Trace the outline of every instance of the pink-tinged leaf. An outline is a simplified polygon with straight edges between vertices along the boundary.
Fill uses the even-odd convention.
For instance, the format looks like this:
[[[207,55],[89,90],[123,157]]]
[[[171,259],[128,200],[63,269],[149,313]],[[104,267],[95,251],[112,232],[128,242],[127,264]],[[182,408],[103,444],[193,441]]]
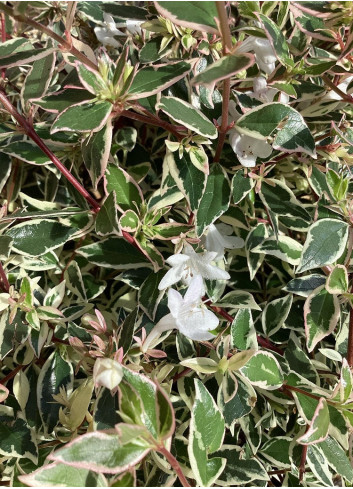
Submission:
[[[171,437],[175,430],[175,421],[174,410],[169,397],[165,391],[161,387],[157,381],[155,381],[156,387],[156,408],[158,427],[158,440],[165,440]]]
[[[323,441],[327,438],[330,423],[330,419],[328,406],[326,401],[324,398],[320,398],[320,400],[316,408],[308,429],[305,434],[298,438],[297,442],[303,445],[309,445],[319,443]]]
[[[320,12],[317,10],[312,9],[309,7],[305,5],[304,5],[300,2],[292,2],[291,5],[293,5],[304,12],[319,18],[325,18],[330,17],[331,13],[330,11],[326,12]]]
[[[4,385],[0,384],[0,402],[4,402],[8,396],[9,394],[9,390]]]
[[[218,14],[215,2],[186,1],[179,1],[167,2],[155,2],[156,8],[160,15],[168,19],[175,24],[178,25],[203,32],[208,32],[214,34],[219,34],[219,31],[217,21]]]
[[[102,77],[98,73],[82,63],[76,61],[75,65],[77,70],[78,76],[84,88],[93,94],[98,94],[107,87]]]
[[[71,106],[80,102],[88,101],[94,98],[94,95],[89,92],[82,87],[70,86],[65,86],[64,89],[46,96],[40,99],[34,100],[33,103],[37,105],[47,112],[56,113],[56,114],[63,111],[67,108]]]
[[[134,100],[151,96],[164,90],[186,76],[191,70],[196,60],[189,60],[187,61],[179,61],[170,63],[151,66],[142,69],[137,72],[130,87],[127,97],[128,100]]]
[[[95,472],[113,474],[122,472],[128,470],[133,467],[143,459],[151,449],[151,444],[142,438],[134,436],[129,439],[124,438],[115,430],[108,430],[106,431],[98,431],[85,434],[76,438],[62,448],[50,454],[47,459],[64,463],[70,466],[91,470]],[[136,428],[133,424],[132,428]]]
[[[34,49],[13,53],[8,56],[0,58],[0,64],[1,68],[10,68],[18,66],[22,66],[26,64],[29,64],[35,61],[52,54],[58,50],[51,48],[53,49],[41,48],[39,49]]]
[[[305,12],[301,9],[297,8],[298,4],[290,4],[289,7],[293,15],[295,23],[300,31],[306,35],[316,39],[333,42],[335,39],[335,34],[333,30],[326,29],[325,25],[323,21],[317,14],[310,14]],[[318,23],[318,27],[313,27],[312,24],[313,21]],[[313,30],[309,30],[310,27]]]

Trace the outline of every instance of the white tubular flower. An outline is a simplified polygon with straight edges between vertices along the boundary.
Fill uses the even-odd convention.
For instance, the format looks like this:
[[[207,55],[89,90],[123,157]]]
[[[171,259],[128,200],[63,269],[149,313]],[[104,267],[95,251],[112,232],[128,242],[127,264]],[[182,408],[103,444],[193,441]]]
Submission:
[[[277,88],[268,87],[266,78],[262,76],[254,77],[253,84],[253,92],[250,92],[249,95],[264,103],[268,103],[273,101],[275,96],[278,92]],[[285,93],[280,93],[279,102],[284,103],[289,103],[289,96]]]
[[[153,342],[153,347],[157,344],[154,340],[159,337],[164,332],[173,329],[177,329],[184,335],[192,340],[201,341],[206,341],[215,337],[210,331],[215,329],[218,325],[219,321],[216,315],[202,304],[203,286],[203,280],[201,275],[197,275],[191,281],[188,289],[183,297],[179,292],[173,289],[169,289],[168,294],[168,306],[171,312],[161,319],[156,325],[147,337],[143,345],[143,351],[146,352],[150,347]]]
[[[97,38],[103,45],[117,48],[121,47],[121,43],[117,40],[116,40],[114,36],[127,36],[129,32],[132,35],[141,35],[142,33],[141,27],[142,21],[127,20],[121,23],[116,23],[111,15],[104,13],[103,16],[105,24],[105,27],[96,27],[94,30]],[[122,28],[126,28],[127,32],[123,32],[118,29],[118,27]]]
[[[351,82],[353,80],[353,76],[349,76],[341,83],[336,87],[339,89],[346,94],[347,94],[347,90],[348,86]],[[343,101],[341,96],[332,90],[330,90],[325,97],[325,99],[337,100],[338,101]],[[351,89],[349,92],[353,91]]]
[[[207,233],[203,240],[205,244],[205,248],[209,251],[218,253],[217,254],[214,260],[218,261],[224,259],[224,249],[231,249],[242,248],[244,245],[244,240],[236,236],[229,236],[232,234],[233,230],[231,226],[222,223],[217,225],[211,224],[208,228]]]
[[[244,167],[255,167],[257,157],[266,158],[270,156],[272,152],[272,146],[265,141],[247,135],[241,134],[235,127],[229,131],[229,142],[239,161]],[[230,100],[229,107],[229,113],[232,120],[236,121],[242,115],[237,112],[235,102]]]
[[[123,377],[123,370],[121,364],[116,361],[112,359],[106,358],[97,358],[94,367],[93,372],[93,376],[94,382],[96,386],[102,386],[108,388],[106,389],[115,390],[121,381]]]
[[[249,36],[240,46],[236,48],[236,53],[245,53],[250,51],[254,51],[255,55],[256,62],[261,70],[268,74],[272,73],[275,68],[276,57],[273,49],[271,45],[269,40],[252,36]]]
[[[182,280],[185,284],[189,284],[194,276],[199,275],[205,279],[216,280],[227,280],[231,277],[227,272],[211,264],[216,259],[217,253],[205,251],[204,253],[196,253],[190,244],[185,244],[183,253],[173,255],[165,261],[172,267],[163,278],[158,287],[160,291]],[[201,295],[204,295],[204,287],[202,282],[202,290]]]

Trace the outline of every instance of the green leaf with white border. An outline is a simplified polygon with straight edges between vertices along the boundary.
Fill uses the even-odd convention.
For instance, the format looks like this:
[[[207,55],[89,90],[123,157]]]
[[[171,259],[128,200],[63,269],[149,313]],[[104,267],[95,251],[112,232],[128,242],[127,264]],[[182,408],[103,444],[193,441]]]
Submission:
[[[304,297],[308,297],[312,292],[320,286],[326,284],[326,276],[318,274],[311,274],[306,276],[296,278],[290,281],[282,290]]]
[[[216,138],[218,134],[215,126],[202,112],[183,100],[173,97],[167,96],[169,97],[162,97],[158,104],[156,105],[156,109],[160,109],[177,123],[181,124],[200,135],[210,139]]]
[[[197,236],[201,236],[207,227],[223,214],[228,209],[230,202],[230,186],[228,176],[223,167],[217,163],[213,163],[209,176],[208,176],[205,189],[196,212],[196,230]]]
[[[146,313],[149,318],[153,321],[160,301],[164,295],[164,291],[160,291],[157,287],[165,274],[165,270],[161,270],[156,273],[151,273],[145,280],[141,286],[138,293],[139,304],[142,310]]]
[[[304,245],[301,260],[297,272],[298,273],[332,264],[339,259],[345,250],[348,237],[349,227],[347,223],[334,219],[326,218],[318,221],[311,225],[308,231],[307,237]],[[331,239],[334,235],[335,239]]]
[[[269,18],[267,16],[260,13],[256,13],[257,17],[259,18],[263,25],[267,36],[279,60],[284,66],[289,67],[294,67],[294,62],[290,57],[289,48],[285,38],[280,28]]]
[[[337,296],[330,294],[326,289],[324,284],[313,291],[307,298],[304,305],[304,319],[307,347],[310,353],[321,340],[333,332],[340,318],[340,305]]]
[[[65,89],[43,97],[39,100],[32,101],[34,104],[49,112],[57,113],[63,111],[69,107],[80,102],[88,101],[95,98],[94,95],[84,89],[74,88],[65,88]]]
[[[121,435],[115,431],[110,433],[97,431],[85,434],[76,438],[62,448],[50,454],[48,458],[53,461],[60,462],[79,469],[86,469],[101,473],[113,474],[122,472],[131,468],[141,461],[151,449],[151,444],[139,436],[141,428],[135,425],[131,425],[129,436],[124,437],[125,439],[121,440]],[[125,425],[118,425],[120,429]]]
[[[109,117],[104,127],[97,132],[92,133],[82,144],[82,156],[86,167],[91,179],[94,189],[97,189],[97,185],[104,174],[106,169],[110,152],[112,141],[112,132],[113,130],[111,120]]]
[[[103,91],[107,89],[106,84],[100,74],[93,70],[87,66],[80,62],[76,61],[76,67],[79,78],[81,82],[85,89],[93,94],[98,94]]]
[[[72,467],[66,464],[54,462],[43,466],[30,474],[19,476],[19,480],[24,484],[31,487],[107,487],[108,483],[103,474],[97,474],[87,469]]]
[[[113,109],[113,105],[107,101],[95,101],[89,102],[86,101],[70,106],[60,113],[52,125],[51,132],[53,134],[60,131],[75,132],[96,132],[100,131],[107,121]]]
[[[31,429],[23,419],[18,418],[10,427],[4,421],[0,422],[0,455],[5,457],[24,458],[31,460],[34,464],[38,464],[38,451],[36,439]]]
[[[192,63],[184,61],[175,62],[166,64],[156,65],[144,68],[138,71],[129,89],[128,98],[129,100],[133,100],[151,96],[164,90],[186,76],[192,70]]]
[[[87,298],[85,289],[80,268],[76,261],[72,260],[69,264],[64,273],[64,277],[66,282],[66,287],[82,301],[87,301]]]
[[[265,140],[274,133],[275,129],[279,129],[275,137],[272,145],[274,149],[278,149],[288,153],[299,152],[303,152],[315,158],[316,158],[315,143],[312,135],[308,127],[300,113],[288,105],[277,102],[263,104],[254,108],[239,118],[236,124],[237,130],[242,133],[261,140]]]
[[[262,310],[256,302],[252,294],[246,291],[234,290],[224,295],[220,301],[215,304],[222,307],[228,307],[234,309],[245,309]]]
[[[77,230],[56,221],[47,219],[34,219],[31,221],[18,224],[7,231],[6,235],[10,236],[13,240],[13,249],[22,255],[33,256],[40,256],[65,244],[77,231]]]
[[[264,240],[262,243],[251,250],[258,253],[267,254],[278,258],[283,261],[292,265],[298,265],[302,254],[303,246],[297,241],[292,238],[288,236],[283,236],[279,235],[277,240],[276,236],[272,236]]]
[[[253,349],[257,349],[258,345],[257,344],[256,331],[254,327],[253,318],[252,319],[251,309],[245,308],[238,311],[231,325],[230,333],[231,337],[231,347],[236,348],[242,350]]]
[[[324,486],[332,487],[334,485],[331,472],[329,468],[328,460],[324,453],[318,445],[309,445],[306,456],[306,462],[314,475],[320,483]]]
[[[218,14],[215,2],[181,1],[166,2],[166,1],[155,2],[155,4],[157,9],[160,14],[174,23],[181,26],[204,32],[208,32],[214,34],[218,34],[218,26],[216,20]]]
[[[2,152],[11,156],[19,159],[27,163],[37,165],[48,165],[52,163],[51,159],[34,143],[30,141],[14,141],[1,148]]]
[[[173,153],[167,150],[165,159],[165,163],[169,170],[171,176],[174,180],[177,186],[187,200],[193,212],[197,211],[207,182],[207,177],[204,172],[197,169],[191,161],[189,155],[185,151],[180,159],[178,153]]]
[[[32,66],[26,77],[26,79],[21,92],[21,96],[24,101],[27,101],[40,98],[44,96],[48,88],[52,78],[53,71],[55,66],[56,56],[55,51],[53,53],[36,61],[34,61]]]
[[[144,199],[140,188],[131,176],[123,169],[112,164],[109,164],[106,171],[105,178],[105,185],[107,193],[114,191],[116,196],[116,201],[119,209],[123,212],[129,209],[139,209]]]
[[[255,248],[265,240],[268,236],[268,232],[266,226],[262,223],[260,223],[250,231],[246,239],[245,244],[245,249],[250,275],[250,280],[253,280],[255,276],[257,271],[261,265],[264,258],[264,254],[260,253],[256,253],[252,251]]]
[[[1,67],[12,68],[12,67],[21,66],[24,64],[28,64],[45,57],[53,54],[57,50],[50,48],[41,48],[37,49],[34,49],[15,52],[7,56],[0,58],[0,63]]]
[[[290,468],[289,447],[292,442],[292,438],[283,436],[277,436],[274,438],[270,439],[264,443],[261,447],[259,454],[264,457],[274,466],[285,469]]]
[[[282,371],[278,362],[272,353],[263,351],[258,351],[247,363],[244,367],[241,368],[241,373],[255,386],[268,390],[273,390],[278,388],[282,385],[284,380]]]
[[[226,464],[226,460],[220,457],[208,458],[208,455],[220,449],[224,438],[225,426],[223,417],[218,408],[214,400],[204,385],[198,379],[194,379],[196,393],[191,415],[190,429],[188,451],[190,463],[195,479],[200,486],[208,486],[212,485],[222,472]]]
[[[27,38],[17,37],[19,38],[13,38],[8,40],[3,43],[1,43],[0,50],[0,58],[6,57],[15,52],[29,50],[31,47],[31,45]]]
[[[328,432],[330,423],[330,419],[328,407],[326,400],[324,398],[320,398],[319,402],[316,408],[313,416],[309,426],[305,434],[298,438],[297,442],[304,445],[309,445],[321,442],[325,440],[328,435]]]
[[[242,448],[234,445],[224,445],[215,455],[219,456],[226,459],[226,465],[224,470],[217,480],[217,486],[236,487],[243,486],[254,481],[258,483],[261,481],[268,481],[269,477],[265,468],[260,461],[255,458],[244,458],[242,455]]]
[[[293,296],[291,294],[280,298],[267,303],[263,312],[262,317],[262,323],[263,329],[267,336],[269,337],[276,333],[282,327],[284,323],[287,318],[291,308],[293,300]]]
[[[348,291],[348,275],[347,268],[343,265],[337,265],[332,268],[329,276],[327,278],[325,286],[327,291],[331,294],[343,294]]]
[[[192,80],[192,84],[195,85],[203,84],[211,88],[218,82],[224,79],[229,78],[239,72],[251,67],[255,61],[254,55],[249,53],[245,53],[243,54],[230,54],[221,58],[208,66],[202,71],[197,74]]]
[[[89,245],[81,247],[77,251],[78,254],[85,257],[89,262],[104,267],[124,270],[124,269],[145,267],[149,265],[149,263],[145,257],[132,245],[120,237],[110,237],[106,239]]]

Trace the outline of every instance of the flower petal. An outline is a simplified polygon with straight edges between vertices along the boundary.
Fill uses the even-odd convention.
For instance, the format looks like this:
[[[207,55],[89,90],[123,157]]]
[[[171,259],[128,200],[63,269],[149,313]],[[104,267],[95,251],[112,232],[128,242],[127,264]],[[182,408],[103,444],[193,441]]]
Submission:
[[[158,342],[154,341],[164,332],[178,327],[176,323],[175,318],[173,318],[172,314],[168,314],[162,318],[155,326],[149,334],[145,340],[142,346],[142,351],[146,352],[151,346],[157,346]]]
[[[178,315],[183,306],[183,298],[179,292],[174,289],[170,288],[168,291],[168,307],[171,313],[174,318],[178,317]]]
[[[191,281],[187,291],[184,296],[184,304],[190,304],[194,303],[199,304],[201,300],[204,290],[204,288],[203,279],[201,275],[196,275]]]
[[[180,317],[177,322],[180,332],[191,339],[196,340],[204,340],[209,339],[215,336],[208,332],[214,329],[219,325],[219,321],[215,314],[208,310],[203,308],[198,308],[187,315]]]
[[[184,267],[182,266],[178,266],[180,267],[174,267],[170,269],[162,279],[158,286],[158,290],[163,290],[180,281],[183,275]]]

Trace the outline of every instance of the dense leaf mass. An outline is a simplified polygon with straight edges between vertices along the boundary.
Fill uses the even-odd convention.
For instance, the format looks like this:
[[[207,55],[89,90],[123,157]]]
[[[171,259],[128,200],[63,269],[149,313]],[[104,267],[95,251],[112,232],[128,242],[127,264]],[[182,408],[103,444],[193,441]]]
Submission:
[[[353,369],[353,182],[350,168],[353,162],[353,27],[352,2],[218,1],[116,2],[108,1],[72,1],[0,2],[0,486],[113,487],[233,486],[282,487],[352,486]]]

